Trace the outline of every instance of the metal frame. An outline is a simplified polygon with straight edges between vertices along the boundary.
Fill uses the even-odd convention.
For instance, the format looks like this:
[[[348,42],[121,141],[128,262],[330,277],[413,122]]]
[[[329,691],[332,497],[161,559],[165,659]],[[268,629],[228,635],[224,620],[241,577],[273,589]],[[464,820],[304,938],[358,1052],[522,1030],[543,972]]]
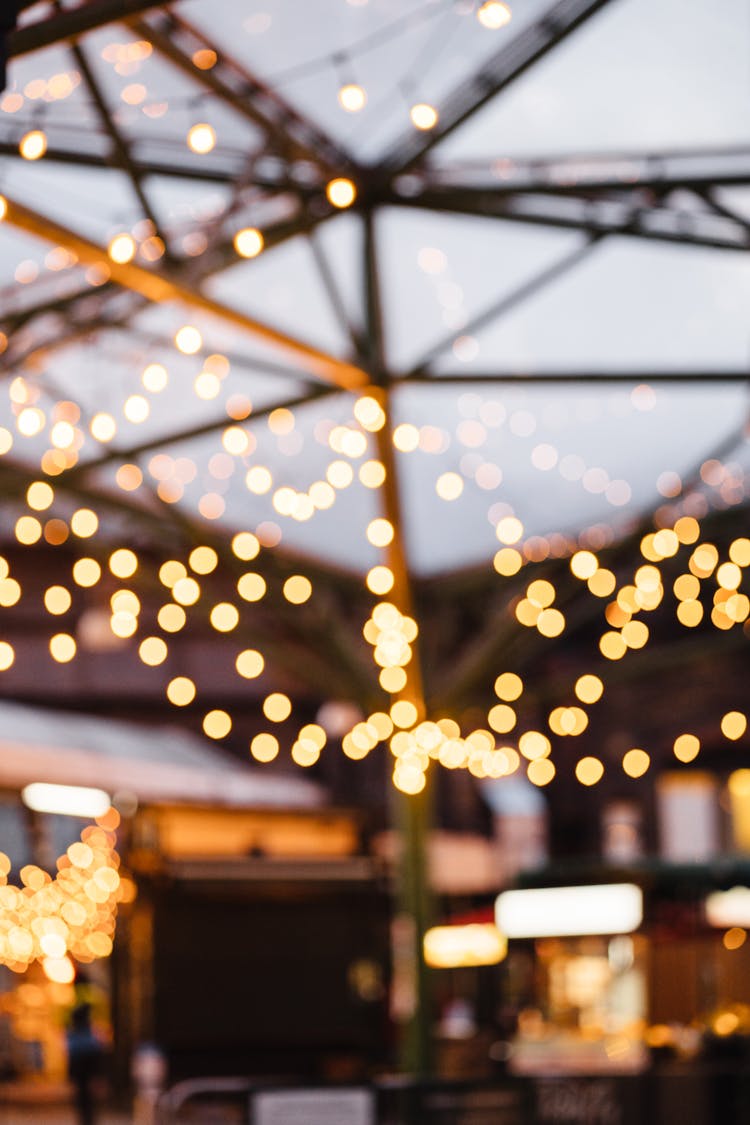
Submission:
[[[608,236],[645,239],[683,246],[738,252],[750,248],[750,222],[720,197],[721,187],[750,184],[750,152],[747,148],[656,154],[554,158],[449,167],[441,166],[438,145],[604,9],[610,0],[554,0],[543,15],[503,46],[478,72],[445,100],[437,126],[428,133],[403,135],[376,166],[363,166],[314,123],[180,16],[177,4],[148,0],[90,0],[15,30],[7,39],[11,59],[68,40],[96,107],[108,151],[77,151],[53,145],[45,159],[124,171],[141,208],[170,249],[166,260],[154,268],[108,262],[104,248],[19,202],[8,201],[7,222],[33,235],[72,248],[83,263],[106,263],[111,281],[100,290],[79,290],[55,300],[42,299],[3,318],[11,345],[0,372],[30,355],[15,347],[14,337],[49,313],[67,316],[73,332],[30,348],[61,346],[77,337],[125,324],[149,302],[178,301],[208,313],[287,353],[311,381],[309,391],[280,405],[301,407],[327,393],[367,390],[382,402],[388,423],[376,436],[378,454],[386,468],[382,507],[396,534],[386,556],[395,578],[392,598],[404,613],[414,614],[415,597],[391,433],[390,394],[398,382],[448,384],[462,381],[488,383],[747,382],[747,372],[507,372],[432,374],[432,363],[453,343],[455,332],[438,341],[407,373],[391,371],[384,346],[376,219],[382,207],[410,208],[580,232],[581,241],[572,251],[482,311],[462,333],[491,324],[578,265]],[[224,218],[238,211],[249,188],[294,199],[295,215],[264,232],[267,248],[298,236],[308,237],[322,286],[351,346],[351,360],[339,359],[206,296],[201,286],[209,277],[237,260],[218,220],[204,226],[210,249],[202,261],[179,260],[150,205],[146,182],[161,175],[229,184],[232,195]],[[79,40],[89,31],[126,20],[134,33],[150,40],[162,56],[250,124],[260,137],[260,147],[248,156],[226,152],[193,169],[175,159],[146,160],[134,154],[138,141],[117,128]],[[336,213],[324,200],[325,183],[336,175],[350,177],[358,187],[357,211],[364,226],[365,325],[362,331],[352,324],[315,231]],[[429,910],[423,846],[430,805],[427,796],[404,801],[401,814],[408,845],[402,880],[403,906],[414,921],[414,952],[416,965]],[[136,458],[155,448],[213,432],[224,419],[111,452],[69,471],[60,487],[91,489],[94,471],[117,460]],[[408,1035],[403,1062],[416,1073],[428,1072],[428,984],[421,965],[416,982],[418,1004]],[[460,655],[453,670],[464,687],[507,635],[494,624]],[[361,668],[350,638],[319,621],[315,638],[345,660],[351,689],[361,690]],[[403,695],[425,715],[425,691],[418,642]],[[202,71],[191,60],[196,49],[215,50],[216,66]],[[686,190],[698,197],[704,209],[686,211],[677,195]],[[18,485],[28,470],[4,463],[3,475]],[[108,313],[123,291],[136,295],[126,310]],[[0,139],[0,155],[16,156],[15,144]],[[94,309],[77,318],[77,306],[93,300]]]

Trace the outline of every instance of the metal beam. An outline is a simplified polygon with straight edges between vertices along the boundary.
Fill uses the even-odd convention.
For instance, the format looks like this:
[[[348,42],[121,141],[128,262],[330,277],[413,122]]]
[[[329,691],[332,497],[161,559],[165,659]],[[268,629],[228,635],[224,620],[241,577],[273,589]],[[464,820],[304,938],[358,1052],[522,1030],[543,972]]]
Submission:
[[[248,333],[263,342],[290,354],[317,378],[345,389],[354,389],[365,386],[369,381],[365,372],[351,364],[335,358],[211,298],[177,280],[173,280],[163,272],[158,273],[130,262],[121,264],[110,261],[104,249],[79,234],[15,201],[7,199],[6,221],[13,226],[55,244],[62,244],[76,253],[80,261],[90,264],[106,265],[112,279],[125,288],[138,293],[152,303],[176,301],[217,318]]]
[[[661,195],[682,188],[696,190],[714,185],[744,185],[750,183],[750,148],[746,146],[728,146],[670,150],[660,152],[582,153],[557,156],[511,157],[489,161],[462,161],[431,165],[423,173],[427,187],[492,191],[497,194],[513,194],[521,192],[586,195],[639,190],[654,191]]]
[[[76,40],[88,32],[113,22],[120,22],[156,7],[164,7],[170,0],[89,0],[76,8],[63,10],[51,16],[16,29],[8,38],[8,58],[16,58],[67,39]]]
[[[383,163],[393,176],[408,170],[425,158],[430,151],[491,100],[515,81],[606,5],[610,0],[557,0],[544,14],[508,41],[475,75],[461,83],[442,105],[438,123],[428,134],[412,131],[397,142]]]
[[[593,200],[569,196],[562,197],[527,193],[499,193],[489,190],[427,189],[412,197],[390,194],[382,201],[398,206],[503,220],[530,225],[585,232],[592,236],[606,234],[632,237],[659,242],[724,250],[745,251],[750,247],[750,235],[739,222],[717,216],[677,211],[664,207],[647,206],[628,198]]]
[[[674,384],[699,386],[710,392],[709,384],[720,383],[750,383],[750,372],[739,370],[735,371],[719,370],[712,372],[704,370],[686,370],[656,371],[648,369],[619,371],[563,370],[558,372],[529,370],[525,371],[475,371],[468,367],[465,372],[438,372],[422,371],[406,375],[399,383],[466,386],[470,384],[505,385],[519,384],[529,388],[536,384],[548,386],[573,387],[588,385],[628,385],[632,387],[643,383],[651,385]]]
[[[92,99],[101,124],[110,139],[114,161],[126,174],[145,217],[151,222],[153,233],[163,240],[167,261],[171,258],[167,238],[145,193],[142,182],[144,176],[131,157],[130,146],[118,129],[112,112],[105,99],[82,48],[74,43],[71,47],[71,51]]]

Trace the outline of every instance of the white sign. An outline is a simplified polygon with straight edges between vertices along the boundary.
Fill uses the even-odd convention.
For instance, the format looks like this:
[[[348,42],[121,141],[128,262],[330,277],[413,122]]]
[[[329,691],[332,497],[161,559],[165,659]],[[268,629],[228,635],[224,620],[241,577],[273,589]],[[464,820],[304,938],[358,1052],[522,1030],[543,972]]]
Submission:
[[[252,1125],[375,1125],[374,1102],[372,1092],[364,1089],[318,1090],[303,1089],[291,1091],[266,1091],[255,1094],[252,1100]]]

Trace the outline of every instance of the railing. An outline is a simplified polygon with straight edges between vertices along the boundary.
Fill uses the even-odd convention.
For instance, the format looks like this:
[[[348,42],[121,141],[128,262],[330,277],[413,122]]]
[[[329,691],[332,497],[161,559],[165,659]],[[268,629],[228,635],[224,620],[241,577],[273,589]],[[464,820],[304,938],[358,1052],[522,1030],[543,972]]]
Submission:
[[[674,1125],[733,1125],[750,1121],[750,1066],[702,1065],[664,1065],[638,1075],[500,1077],[494,1081],[420,1081],[400,1077],[357,1086],[271,1085],[243,1078],[204,1078],[177,1083],[160,1098],[156,1119],[157,1125]]]

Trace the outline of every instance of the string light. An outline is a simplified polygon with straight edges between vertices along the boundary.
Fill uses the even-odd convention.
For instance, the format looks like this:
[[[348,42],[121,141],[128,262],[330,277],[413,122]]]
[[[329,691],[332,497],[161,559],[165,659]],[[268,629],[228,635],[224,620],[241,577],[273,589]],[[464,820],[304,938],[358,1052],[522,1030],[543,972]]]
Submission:
[[[355,185],[350,179],[343,177],[331,179],[326,186],[326,195],[330,203],[335,207],[340,209],[344,209],[352,205],[356,198],[357,193]]]
[[[428,103],[417,103],[411,106],[409,113],[411,121],[416,128],[422,131],[428,131],[434,128],[438,124],[439,116],[437,109]]]
[[[40,129],[28,131],[22,138],[19,144],[19,151],[21,156],[28,161],[34,161],[39,159],[44,156],[47,150],[47,138],[45,133]]]
[[[197,123],[192,126],[187,135],[187,142],[188,146],[194,153],[202,155],[209,153],[215,147],[216,141],[216,135],[215,131],[211,125],[206,123]]]
[[[491,30],[497,30],[507,25],[513,17],[509,6],[499,0],[485,0],[485,2],[481,3],[477,11],[477,18],[484,28]]]

